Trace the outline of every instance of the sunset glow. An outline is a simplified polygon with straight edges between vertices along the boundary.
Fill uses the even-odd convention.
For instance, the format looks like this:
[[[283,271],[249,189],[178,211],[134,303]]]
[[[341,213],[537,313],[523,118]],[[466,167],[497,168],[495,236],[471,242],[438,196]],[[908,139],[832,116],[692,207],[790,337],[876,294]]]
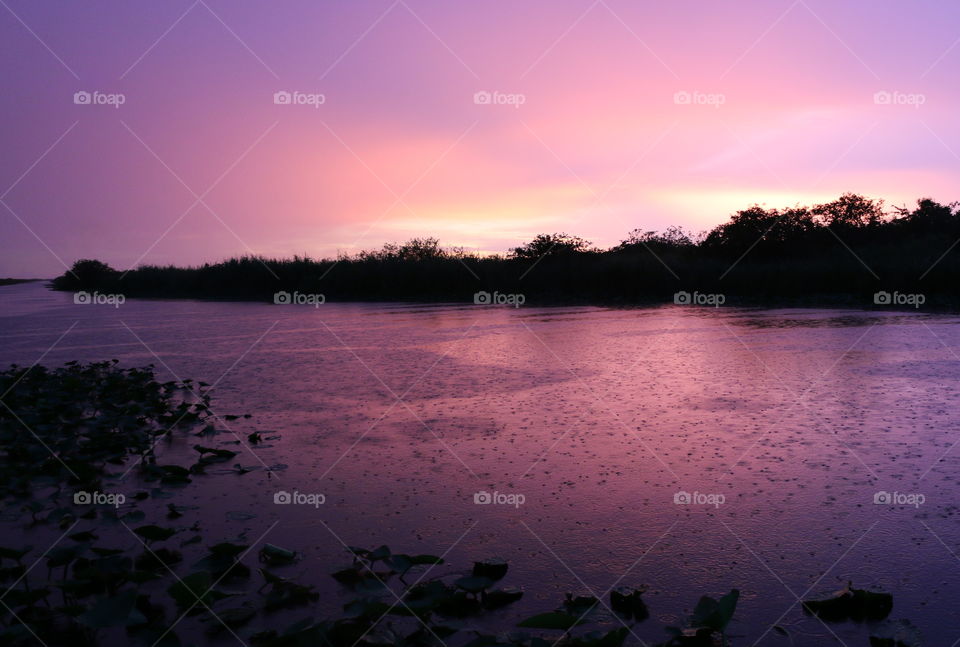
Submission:
[[[568,231],[608,247],[636,228],[655,230],[678,224],[699,232],[755,201],[777,207],[828,200],[849,190],[903,205],[925,195],[946,202],[955,199],[960,131],[956,121],[959,7],[937,3],[851,2],[816,0],[723,3],[536,0],[518,3],[454,3],[429,0],[251,3],[208,1],[56,3],[11,0],[0,11],[3,55],[2,140],[3,216],[0,220],[0,275],[53,276],[78,257],[97,257],[121,269],[138,264],[194,264],[245,254],[333,256],[425,234],[481,253],[502,252],[544,231]],[[123,96],[122,105],[94,104],[110,94]],[[291,103],[275,103],[276,92],[291,92]],[[90,103],[75,103],[76,92],[90,92]]]

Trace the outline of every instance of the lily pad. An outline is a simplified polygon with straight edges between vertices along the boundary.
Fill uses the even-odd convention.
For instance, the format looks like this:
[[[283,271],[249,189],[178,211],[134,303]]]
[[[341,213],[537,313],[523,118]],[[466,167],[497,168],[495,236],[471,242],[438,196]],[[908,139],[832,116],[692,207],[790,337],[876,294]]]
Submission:
[[[874,592],[853,588],[851,583],[848,586],[830,598],[819,600],[807,600],[802,603],[803,609],[808,613],[816,615],[822,619],[833,622],[843,621],[849,619],[860,622],[868,620],[872,621],[883,620],[889,615],[893,607],[893,600],[892,595],[886,593]]]
[[[134,531],[137,535],[149,542],[156,541],[163,541],[170,538],[177,532],[176,529],[170,528],[165,528],[155,525],[147,525],[136,528]]]
[[[550,612],[537,615],[527,618],[516,625],[519,627],[538,629],[559,630],[568,630],[578,625],[581,621],[579,617],[562,612]]]

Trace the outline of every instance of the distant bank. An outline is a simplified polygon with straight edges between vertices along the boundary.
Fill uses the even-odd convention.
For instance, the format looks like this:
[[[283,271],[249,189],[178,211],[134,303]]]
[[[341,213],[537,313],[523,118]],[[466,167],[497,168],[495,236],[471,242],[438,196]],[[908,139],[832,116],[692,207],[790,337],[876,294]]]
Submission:
[[[0,286],[12,285],[21,283],[34,282],[44,280],[42,279],[28,279],[6,278],[0,278]]]
[[[242,257],[194,267],[144,266],[121,272],[97,260],[81,260],[52,283],[54,289],[83,293],[76,298],[149,297],[254,300],[317,306],[329,301],[445,301],[514,306],[566,303],[615,304],[673,303],[695,306],[839,305],[909,309],[960,309],[960,208],[921,198],[915,208],[884,209],[883,202],[848,193],[828,204],[772,209],[756,205],[735,213],[728,222],[700,235],[669,227],[665,232],[634,230],[619,245],[600,250],[586,240],[565,233],[543,234],[503,255],[481,256],[442,246],[436,238],[421,238],[335,259]]]

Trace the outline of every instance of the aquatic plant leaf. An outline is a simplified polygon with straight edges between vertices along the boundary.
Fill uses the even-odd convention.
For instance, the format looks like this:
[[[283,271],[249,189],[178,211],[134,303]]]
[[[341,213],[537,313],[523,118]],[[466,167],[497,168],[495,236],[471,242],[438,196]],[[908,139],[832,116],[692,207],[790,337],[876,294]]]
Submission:
[[[135,563],[138,568],[146,571],[164,569],[173,566],[183,560],[183,555],[178,551],[166,548],[161,548],[154,550],[146,550],[138,557]]]
[[[231,450],[207,447],[200,445],[194,445],[194,449],[200,453],[200,465],[223,462],[231,459],[237,455],[237,452]]]
[[[141,510],[132,510],[121,517],[125,522],[132,523],[138,523],[142,521],[146,518],[145,512]],[[111,510],[107,512],[113,512]]]
[[[868,591],[861,589],[856,589],[849,585],[844,589],[840,591],[833,597],[821,600],[807,600],[802,602],[803,611],[816,615],[824,620],[835,622],[847,620],[862,621],[869,620],[873,621],[882,620],[888,616],[892,610],[893,604],[892,595],[885,593]]]
[[[568,593],[564,603],[564,608],[569,612],[576,615],[582,615],[588,612],[596,606],[600,602],[595,596],[580,596],[574,597]]]
[[[231,628],[235,628],[245,624],[254,618],[256,614],[256,610],[249,606],[241,606],[217,612],[217,616],[220,620]]]
[[[232,557],[236,557],[248,549],[250,546],[236,544],[229,542],[221,542],[210,547],[209,549],[212,554]]]
[[[628,587],[620,587],[610,592],[611,608],[616,612],[639,621],[643,621],[649,617],[649,611],[645,603],[642,598],[643,589],[635,589]]]
[[[377,619],[392,610],[389,605],[379,600],[360,599],[348,603],[343,606],[344,611],[353,616],[359,616]]]
[[[435,609],[442,603],[452,600],[455,596],[455,590],[438,580],[428,582],[419,584],[411,588],[404,597],[404,601],[406,605],[415,611],[422,611]]]
[[[136,590],[128,590],[111,597],[102,598],[88,611],[80,615],[78,619],[82,624],[95,629],[143,624],[147,622],[145,616],[136,608],[137,594]]]
[[[447,593],[439,597],[433,602],[432,607],[438,614],[450,617],[466,617],[474,615],[482,610],[481,601],[475,596],[462,591],[448,591]]]
[[[734,614],[739,597],[739,590],[733,589],[718,601],[708,596],[703,596],[698,603],[691,618],[691,624],[693,628],[706,627],[719,632],[723,632]]]
[[[79,544],[75,546],[60,546],[53,549],[47,554],[47,566],[51,569],[67,565],[79,557],[86,548],[86,544]]]
[[[464,645],[464,647],[490,647],[499,643],[497,636],[486,634],[478,634],[476,637]]]
[[[484,577],[496,581],[502,579],[508,571],[509,566],[506,562],[498,560],[486,560],[473,563],[472,575],[478,577]]]
[[[189,574],[173,584],[167,589],[168,593],[181,608],[188,608],[197,605],[204,604],[208,605],[217,600],[229,596],[229,594],[210,589],[212,582],[211,574],[204,571],[200,571]]]
[[[413,563],[407,555],[399,554],[394,554],[386,562],[391,568],[401,574],[406,573],[413,565]]]
[[[426,638],[430,635],[434,635],[442,640],[451,636],[457,632],[457,628],[445,625],[433,625],[430,632],[427,632],[427,636],[423,636]]]
[[[32,550],[32,546],[28,546],[21,549],[17,549],[6,547],[0,547],[0,559],[10,559],[15,561],[19,561]]]
[[[287,578],[282,577],[271,572],[264,568],[259,568],[258,571],[264,578],[267,584],[274,584],[283,582],[287,581]]]
[[[292,563],[296,560],[297,556],[296,552],[285,549],[268,543],[263,546],[259,552],[260,560],[275,565]]]
[[[50,590],[46,588],[40,588],[27,591],[18,589],[8,591],[5,595],[5,600],[9,605],[16,606],[27,606],[32,605],[44,599],[50,594]]]
[[[510,604],[522,598],[523,596],[523,591],[513,588],[505,588],[491,591],[485,592],[482,598],[483,605],[486,609],[493,610]]]
[[[494,585],[494,581],[488,577],[467,576],[465,577],[461,577],[454,581],[455,586],[471,593],[478,593]]]
[[[136,534],[149,542],[156,541],[163,541],[170,538],[177,532],[176,529],[166,528],[151,524],[139,527],[134,530],[135,534]]]
[[[538,629],[559,630],[568,630],[581,623],[578,617],[562,612],[549,612],[535,615],[524,620],[516,625],[519,627]]]
[[[267,609],[276,609],[290,607],[305,604],[315,600],[319,598],[319,593],[315,591],[313,587],[308,585],[302,585],[288,580],[274,583],[267,595],[265,605]]]
[[[332,577],[342,584],[349,586],[353,586],[359,583],[363,579],[361,574],[355,568],[348,568],[337,571],[332,574]]]
[[[605,633],[597,632],[592,632],[574,639],[570,642],[577,647],[620,647],[625,640],[629,632],[629,627],[622,627]]]

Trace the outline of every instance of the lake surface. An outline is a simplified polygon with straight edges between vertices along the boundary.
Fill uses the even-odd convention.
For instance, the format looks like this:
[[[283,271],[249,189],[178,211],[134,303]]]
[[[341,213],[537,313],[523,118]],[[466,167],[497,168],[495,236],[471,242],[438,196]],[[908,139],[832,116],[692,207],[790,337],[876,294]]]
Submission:
[[[960,318],[948,315],[809,309],[775,310],[683,307],[636,308],[356,304],[309,306],[130,299],[120,306],[78,304],[38,283],[0,287],[0,364],[115,359],[128,366],[155,363],[160,379],[191,378],[213,383],[213,409],[220,415],[250,413],[253,418],[222,423],[242,438],[255,429],[274,438],[235,457],[245,466],[288,466],[274,473],[227,474],[191,489],[199,509],[183,517],[223,536],[274,543],[306,554],[297,569],[322,588],[320,610],[336,610],[345,600],[328,574],[347,561],[344,544],[446,555],[439,572],[467,568],[474,558],[503,557],[512,565],[504,583],[524,587],[526,596],[499,616],[512,621],[556,607],[565,592],[604,595],[613,585],[645,585],[652,617],[634,630],[645,641],[664,640],[663,624],[681,624],[702,593],[717,596],[738,587],[743,593],[730,633],[738,645],[789,645],[790,639],[769,628],[777,623],[802,645],[867,644],[868,627],[848,622],[827,626],[802,614],[796,598],[823,597],[847,583],[894,594],[893,619],[910,618],[934,645],[950,645],[960,638],[956,599],[960,586],[960,527],[957,521],[960,462]],[[324,494],[320,506],[274,504],[280,491]],[[24,544],[22,523],[7,509],[3,529],[5,543]],[[170,459],[192,452],[185,438],[163,448]],[[874,504],[877,492],[897,493],[899,504]],[[481,492],[496,493],[504,503],[475,504]],[[133,474],[115,490],[133,492],[139,487]],[[675,503],[678,492],[691,493],[693,504]]]

